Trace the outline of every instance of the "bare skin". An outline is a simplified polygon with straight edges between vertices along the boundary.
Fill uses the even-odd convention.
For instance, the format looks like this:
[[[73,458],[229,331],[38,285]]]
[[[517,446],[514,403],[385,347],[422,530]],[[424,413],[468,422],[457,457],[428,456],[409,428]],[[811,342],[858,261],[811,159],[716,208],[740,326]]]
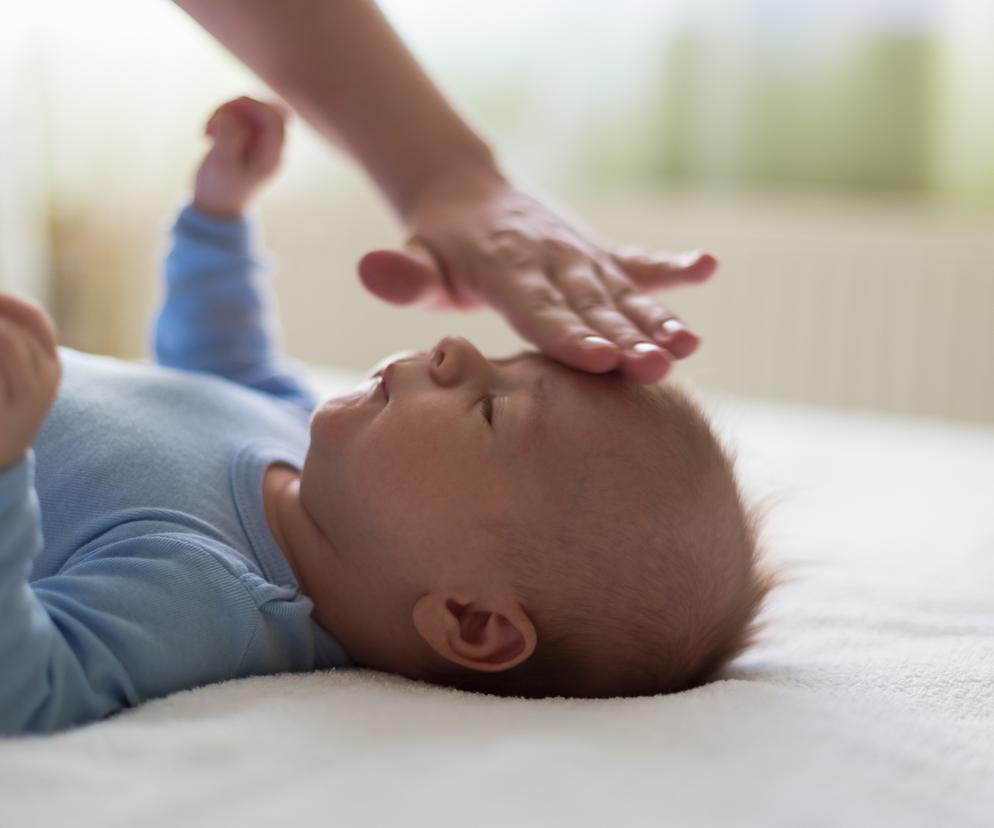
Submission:
[[[444,337],[433,350],[393,360],[382,374],[382,384],[371,382],[355,392],[326,401],[311,417],[311,444],[302,471],[275,463],[263,474],[262,495],[270,533],[292,567],[302,592],[314,601],[314,616],[358,663],[413,676],[440,660],[479,670],[506,670],[528,658],[537,644],[536,629],[479,531],[480,520],[511,512],[520,520],[539,519],[536,508],[554,508],[549,493],[565,493],[580,474],[563,459],[577,456],[563,445],[590,445],[601,435],[604,418],[620,423],[616,395],[604,392],[604,379],[530,352],[508,359],[487,359],[465,338]],[[194,207],[223,220],[237,218],[280,163],[286,111],[278,105],[241,98],[218,107],[204,130],[213,143],[195,175]]]
[[[479,671],[507,670],[529,657],[537,644],[537,632],[480,525],[485,519],[512,514],[521,525],[539,525],[547,511],[558,513],[584,469],[585,456],[574,448],[601,440],[605,418],[618,423],[625,415],[616,394],[606,393],[601,383],[612,381],[576,371],[530,351],[507,359],[487,359],[466,339],[446,336],[430,351],[392,361],[381,376],[350,394],[328,400],[312,415],[310,444],[301,475],[285,466],[271,466],[264,477],[263,494],[272,535],[295,571],[302,592],[314,601],[314,618],[335,637],[358,663],[411,676],[421,675],[428,660],[443,660]]]
[[[61,363],[58,355],[55,331],[50,319],[42,309],[20,298],[0,292],[0,423],[0,472],[15,465],[22,460],[38,433],[56,396],[62,373]]]
[[[439,365],[430,365],[427,354],[399,361],[388,370],[394,375],[394,400],[390,418],[374,434],[361,426],[370,422],[384,392],[370,388],[326,402],[311,420],[312,440],[303,472],[275,463],[263,474],[262,497],[271,534],[293,569],[301,591],[315,602],[314,617],[360,662],[414,674],[428,658],[439,657],[479,669],[506,669],[529,656],[535,645],[534,627],[504,582],[478,565],[464,588],[422,589],[416,597],[400,596],[391,588],[373,595],[363,585],[387,586],[388,580],[363,568],[377,557],[367,548],[375,525],[401,526],[380,509],[375,517],[367,511],[375,503],[388,500],[410,515],[395,491],[364,491],[357,504],[329,494],[329,488],[357,492],[356,481],[379,465],[398,467],[389,450],[398,439],[427,451],[427,457],[409,457],[404,467],[419,469],[419,486],[439,493],[447,486],[465,496],[476,489],[468,480],[458,483],[464,453],[446,453],[439,441],[452,445],[456,434],[463,433],[466,444],[480,447],[485,421],[466,394],[480,394],[484,379],[502,396],[521,384],[517,374],[496,384],[482,356],[467,341],[447,338],[436,347]],[[195,175],[193,206],[216,219],[240,218],[257,189],[279,169],[286,113],[280,106],[240,97],[217,108],[204,129],[213,142]],[[446,536],[431,537],[411,524],[403,528],[403,536],[382,536],[372,545],[381,552],[399,556],[388,565],[391,587],[406,589],[412,585],[436,583],[440,564],[427,551],[452,548]],[[463,520],[434,522],[461,537],[470,532],[469,508],[462,508]],[[437,500],[434,506],[443,513],[452,510],[452,500]],[[414,603],[414,610],[400,618],[391,610]],[[411,424],[431,427],[432,431],[416,438]],[[405,560],[425,567],[419,575],[401,565]],[[419,501],[420,518],[429,521],[424,501]],[[341,510],[327,508],[330,500],[341,504]],[[484,458],[479,458],[470,467],[480,470]],[[415,491],[403,481],[394,487]]]
[[[601,240],[578,218],[527,191],[502,171],[493,151],[443,97],[371,0],[295,0],[291,7],[268,0],[177,0],[178,4],[259,75],[322,134],[354,158],[380,188],[405,228],[407,238],[403,248],[370,251],[357,265],[365,287],[383,300],[400,304],[421,303],[452,310],[490,305],[523,337],[551,357],[576,368],[597,373],[616,370],[640,382],[656,382],[668,372],[674,360],[689,356],[700,341],[678,318],[646,293],[678,284],[705,280],[713,273],[717,261],[707,252],[677,255],[613,246]]]
[[[262,497],[270,533],[292,567],[302,592],[314,601],[314,616],[358,663],[415,676],[428,664],[444,661],[483,671],[506,670],[528,658],[538,642],[534,625],[479,530],[481,520],[509,513],[523,521],[538,520],[537,509],[549,507],[549,492],[563,494],[580,474],[565,461],[578,454],[563,446],[590,445],[602,432],[605,418],[619,423],[616,395],[605,393],[601,384],[612,380],[575,370],[533,352],[506,359],[487,359],[465,338],[444,337],[433,350],[392,361],[375,381],[352,393],[326,401],[311,417],[311,443],[302,470],[274,464],[263,474]],[[238,218],[259,188],[279,167],[285,111],[244,97],[219,107],[206,126],[213,143],[195,176],[194,206],[221,219]],[[45,313],[24,302],[0,294],[0,339],[4,339],[0,406],[10,427],[0,432],[0,469],[18,462],[29,448],[55,397],[60,374],[54,331]]]

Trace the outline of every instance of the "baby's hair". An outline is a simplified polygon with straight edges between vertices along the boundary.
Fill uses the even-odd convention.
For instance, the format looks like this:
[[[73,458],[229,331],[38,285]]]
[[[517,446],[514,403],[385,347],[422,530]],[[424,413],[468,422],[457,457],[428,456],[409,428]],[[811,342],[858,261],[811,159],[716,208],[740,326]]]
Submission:
[[[514,668],[494,673],[457,667],[433,669],[426,679],[465,690],[534,698],[553,696],[590,697],[636,696],[680,691],[714,680],[730,661],[751,645],[762,627],[756,622],[765,598],[777,582],[777,574],[760,560],[759,532],[765,510],[762,506],[746,507],[734,475],[734,459],[713,431],[704,412],[689,393],[672,382],[643,387],[619,378],[627,409],[642,425],[634,439],[619,439],[616,446],[585,458],[586,473],[568,507],[540,528],[507,522],[486,525],[501,563],[510,574],[522,605],[536,627],[538,642],[532,655]]]

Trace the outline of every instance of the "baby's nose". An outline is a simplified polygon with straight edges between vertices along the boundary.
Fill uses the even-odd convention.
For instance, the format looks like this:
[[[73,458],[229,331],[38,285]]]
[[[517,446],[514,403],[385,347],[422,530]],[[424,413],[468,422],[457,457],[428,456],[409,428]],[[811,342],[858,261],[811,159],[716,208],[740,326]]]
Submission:
[[[462,336],[448,336],[439,341],[431,353],[431,362],[433,374],[441,385],[449,385],[459,382],[485,371],[488,362],[475,346]]]

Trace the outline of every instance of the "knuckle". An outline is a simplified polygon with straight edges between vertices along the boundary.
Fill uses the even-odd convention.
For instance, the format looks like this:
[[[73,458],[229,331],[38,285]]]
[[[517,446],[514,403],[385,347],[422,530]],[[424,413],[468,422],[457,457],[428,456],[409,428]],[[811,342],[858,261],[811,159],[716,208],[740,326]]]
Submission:
[[[579,312],[584,313],[600,309],[605,306],[605,296],[597,290],[586,288],[582,288],[573,291],[570,296],[570,303],[573,308]]]
[[[633,318],[637,317],[641,321],[657,322],[667,318],[667,313],[650,299],[640,295],[629,295],[618,301],[618,305],[623,309],[626,314]]]
[[[621,304],[626,303],[635,297],[637,293],[636,289],[630,282],[619,280],[610,284],[608,288],[608,292],[612,300],[617,304]]]
[[[557,291],[549,285],[532,285],[525,288],[523,294],[523,306],[527,310],[536,314],[561,307],[562,301]]]
[[[617,333],[613,338],[618,345],[623,348],[629,348],[639,343],[646,342],[647,338],[644,334],[633,331],[623,331]]]
[[[495,258],[510,268],[518,268],[530,265],[535,262],[534,240],[526,233],[520,230],[511,228],[499,230],[492,234],[487,245],[488,252]]]
[[[32,330],[40,333],[52,331],[52,323],[49,316],[42,307],[32,302],[9,296],[10,303],[17,309],[16,314],[19,319],[8,317],[8,321],[17,328],[19,321]]]
[[[542,240],[541,245],[544,252],[549,256],[556,258],[563,258],[571,256],[575,256],[578,252],[578,248],[571,240],[555,234],[551,234]]]
[[[646,336],[636,328],[628,318],[616,313],[608,311],[593,315],[593,319],[601,329],[607,331],[610,338],[622,347],[627,347],[646,340]]]

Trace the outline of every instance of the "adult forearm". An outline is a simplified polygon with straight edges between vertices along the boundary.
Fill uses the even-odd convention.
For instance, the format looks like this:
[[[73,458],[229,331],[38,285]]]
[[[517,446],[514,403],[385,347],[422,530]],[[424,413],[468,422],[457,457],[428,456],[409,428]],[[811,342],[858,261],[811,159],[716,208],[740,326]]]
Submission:
[[[454,176],[486,178],[499,175],[492,151],[443,97],[371,0],[175,0],[179,5],[251,68],[322,134],[343,148],[367,170],[403,220],[408,217],[421,194],[431,185]]]

